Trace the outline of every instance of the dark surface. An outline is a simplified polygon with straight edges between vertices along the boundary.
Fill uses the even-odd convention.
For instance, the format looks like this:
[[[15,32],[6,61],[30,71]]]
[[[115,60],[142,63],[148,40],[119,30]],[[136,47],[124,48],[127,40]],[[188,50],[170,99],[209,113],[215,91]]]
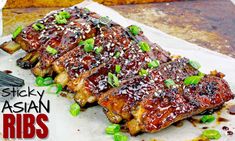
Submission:
[[[166,3],[153,3],[149,4],[129,5],[111,6],[121,14],[126,17],[157,28],[164,32],[183,39],[201,46],[230,56],[235,57],[235,7],[230,0],[194,0],[190,1],[185,1]],[[58,6],[54,8],[35,8],[13,9],[3,9],[3,15],[4,35],[11,33],[19,24],[25,26],[33,22],[52,10],[59,9]]]
[[[165,32],[184,39],[215,51],[223,53],[233,57],[235,57],[235,7],[233,3],[229,0],[195,0],[193,1],[185,1],[166,3],[160,3],[148,4],[136,5],[128,6],[130,5],[114,6],[113,8],[118,11],[124,16],[138,21],[157,28]]]

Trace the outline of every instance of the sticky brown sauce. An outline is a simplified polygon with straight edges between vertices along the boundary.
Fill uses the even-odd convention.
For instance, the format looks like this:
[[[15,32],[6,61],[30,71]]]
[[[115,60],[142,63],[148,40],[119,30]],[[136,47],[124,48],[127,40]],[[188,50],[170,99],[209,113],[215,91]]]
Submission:
[[[227,135],[232,136],[233,134],[233,132],[231,131],[227,131]]]
[[[229,120],[225,118],[221,117],[218,117],[217,119],[217,123],[220,124],[222,122],[228,122]]]
[[[221,117],[221,112],[226,109],[226,106],[222,105],[224,106],[220,106],[216,108],[209,111],[204,112],[204,113],[198,115],[203,115],[216,113],[218,115],[218,119],[217,117],[216,120],[217,124],[220,124],[222,122],[228,122],[229,120],[225,118]],[[201,123],[200,119],[196,119],[196,118],[191,117],[187,119],[194,127],[197,127],[197,124],[204,124],[202,123]],[[202,127],[202,129],[206,129],[209,127]],[[235,110],[235,107],[234,108]]]
[[[127,133],[128,133],[128,129],[125,125],[121,125],[121,131]]]
[[[179,121],[172,124],[176,127],[182,127],[183,125],[183,121]]]
[[[231,105],[233,106],[230,106],[228,110],[229,114],[234,115],[235,115],[235,105]]]
[[[13,72],[10,70],[4,70],[3,72],[7,74],[11,74]]]
[[[61,97],[65,97],[66,98],[67,97],[67,93],[66,93],[62,91],[60,94]]]
[[[229,130],[229,127],[225,126],[224,127],[223,125],[222,130],[227,131]]]
[[[209,128],[205,126],[206,127],[202,127],[203,130],[204,128],[204,130]]]
[[[191,117],[187,119],[189,120],[188,121],[195,127],[197,127],[197,124],[202,124],[200,120],[201,119],[196,119]],[[229,120],[225,118],[221,117],[218,117],[216,121],[218,125],[219,124],[222,122],[228,122]],[[205,127],[204,126],[204,128],[205,128]]]
[[[226,107],[223,107],[216,111],[214,111],[212,112],[216,112],[218,116],[216,119],[216,123],[219,124],[225,122],[229,122],[229,120],[223,117],[221,117],[221,111]],[[196,119],[196,118],[191,117],[187,119],[194,127],[197,127],[198,124],[203,124],[200,121],[200,119]],[[228,136],[232,136],[234,134],[233,131],[232,131],[228,128],[230,127],[224,126],[223,125],[222,130],[224,130]],[[228,113],[232,115],[235,115],[235,105],[233,105],[228,108]],[[209,139],[201,137],[202,136],[200,136],[195,138],[191,141],[209,141]],[[177,127],[181,127],[182,126],[180,122],[179,123],[177,122],[174,124],[173,125]],[[204,130],[210,128],[206,126],[203,126],[205,127],[200,128]]]
[[[200,124],[200,122],[201,124],[200,119],[196,119],[192,117],[191,117],[187,119],[194,127],[197,127],[197,124]]]

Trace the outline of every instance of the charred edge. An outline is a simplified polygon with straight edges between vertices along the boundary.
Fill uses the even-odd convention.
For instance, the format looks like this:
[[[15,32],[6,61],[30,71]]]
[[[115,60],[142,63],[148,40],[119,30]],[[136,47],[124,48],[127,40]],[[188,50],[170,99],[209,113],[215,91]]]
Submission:
[[[224,105],[222,105],[215,107],[216,108],[205,110],[204,112],[197,114],[200,115],[205,115],[212,114],[216,112],[221,110],[222,109]]]
[[[96,106],[99,104],[97,102],[91,103],[87,103],[86,105],[82,105],[77,101],[75,100],[76,103],[80,106],[81,106],[82,109],[85,109]]]
[[[32,52],[27,54],[25,54],[27,55],[22,58],[19,58],[17,61],[17,66],[18,66],[24,69],[30,69],[34,67],[37,63],[39,59],[39,54],[36,52]]]
[[[10,42],[5,42],[2,44],[0,46],[1,49],[10,54],[12,54],[17,51],[21,48],[20,44],[17,43],[13,41],[8,41]]]

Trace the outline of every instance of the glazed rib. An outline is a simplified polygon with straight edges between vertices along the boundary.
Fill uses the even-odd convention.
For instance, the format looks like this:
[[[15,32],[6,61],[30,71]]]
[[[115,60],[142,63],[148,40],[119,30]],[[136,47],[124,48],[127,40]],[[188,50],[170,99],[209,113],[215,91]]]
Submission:
[[[101,52],[97,53],[96,51],[88,52],[88,53],[84,51],[84,47],[83,44],[80,48],[76,48],[71,51],[67,53],[62,57],[57,60],[53,63],[53,67],[55,71],[60,74],[54,79],[58,83],[63,84],[63,86],[67,85],[68,80],[65,83],[63,80],[64,76],[71,81],[73,82],[69,82],[74,84],[73,88],[70,87],[70,90],[75,91],[76,91],[76,83],[78,82],[84,77],[100,67],[101,66],[115,56],[115,53],[119,52],[123,52],[128,49],[131,42],[132,41],[130,37],[126,35],[125,31],[124,30],[120,25],[112,24],[113,25],[109,27],[107,26],[103,26],[99,28],[97,35],[94,39],[94,49],[95,51],[98,47],[102,47],[102,48]]]
[[[226,102],[234,98],[234,96],[231,91],[227,82],[219,77],[211,76],[206,76],[196,85],[191,85],[185,86],[183,83],[176,88],[166,89],[162,89],[162,91],[156,95],[152,95],[148,98],[145,99],[140,103],[135,111],[133,111],[134,119],[130,121],[126,124],[129,130],[130,134],[134,135],[140,132],[156,132],[163,129],[167,127],[173,123],[178,121],[192,116],[203,112],[206,110],[214,109],[222,105]]]
[[[138,45],[139,44],[134,44],[130,46],[128,50],[122,54],[119,58],[114,58],[112,59],[103,66],[99,68],[90,75],[79,80],[79,85],[77,85],[75,99],[81,106],[83,106],[87,103],[93,103],[97,101],[102,93],[104,93],[112,87],[108,82],[107,80],[108,78],[108,74],[111,73],[115,74],[118,78],[120,83],[122,83],[126,80],[135,76],[138,75],[140,70],[143,69],[148,69],[147,67],[147,63],[153,60],[157,59],[160,63],[160,64],[168,62],[171,60],[169,54],[155,44],[150,43],[146,38],[142,38],[137,42],[143,41],[148,42],[151,46],[151,51],[147,52],[142,51]],[[121,68],[121,72],[116,74],[115,70],[115,66],[120,64]],[[70,87],[74,88],[75,86],[73,84],[69,83],[68,85],[69,89]]]
[[[40,55],[40,59],[36,66],[32,69],[32,72],[37,76],[44,76],[51,70],[51,66],[54,61],[62,56],[67,52],[68,52],[74,48],[77,47],[79,48],[78,43],[83,40],[91,37],[95,36],[96,32],[96,27],[92,26],[93,22],[87,22],[86,20],[82,19],[77,19],[79,20],[75,20],[69,24],[68,24],[66,30],[65,28],[63,32],[61,32],[57,35],[53,36],[46,42],[44,46],[39,49],[38,51]],[[58,53],[54,55],[50,54],[46,49],[48,46],[52,47],[58,51]]]
[[[100,16],[94,13],[90,13],[90,15],[86,17],[86,19],[81,18],[73,20],[73,21],[67,24],[65,29],[61,32],[53,36],[46,42],[44,46],[41,47],[38,51],[40,55],[40,60],[37,64],[32,70],[35,75],[38,76],[44,76],[50,72],[51,70],[52,72],[52,68],[51,66],[54,61],[64,55],[64,54],[77,47],[80,48],[78,45],[80,41],[97,36],[97,32],[98,28],[96,22],[97,21],[99,20]],[[48,46],[52,47],[58,51],[58,53],[54,55],[51,54],[46,50]]]
[[[74,99],[82,106],[91,103],[98,102],[104,109],[106,115],[111,122],[116,123],[124,122],[131,135],[135,135],[141,132],[156,132],[167,127],[175,122],[210,109],[220,106],[234,97],[226,81],[219,77],[208,75],[203,76],[186,58],[180,58],[175,60],[170,57],[170,53],[164,50],[156,44],[152,43],[144,36],[142,31],[137,26],[135,30],[139,30],[136,36],[130,30],[130,26],[126,29],[115,23],[109,20],[102,23],[99,15],[86,9],[80,9],[73,7],[50,13],[44,18],[34,23],[40,23],[46,27],[41,31],[35,31],[32,27],[33,23],[24,29],[15,39],[28,54],[23,58],[18,60],[18,63],[26,68],[30,68],[34,67],[31,71],[37,76],[42,76],[51,75],[56,72],[55,82],[61,84],[66,89],[75,93]],[[71,15],[66,24],[55,24],[55,16],[61,11],[68,11]],[[199,74],[201,79],[200,84],[185,85],[184,80],[189,76],[194,76]],[[85,45],[79,43],[88,39],[94,40],[94,48],[90,51],[85,51]],[[161,64],[154,68],[148,66],[153,60]],[[109,75],[115,76],[116,84],[111,84]],[[58,52],[54,54],[47,51],[48,46],[54,49]],[[168,78],[175,83],[170,86],[165,85]],[[100,47],[103,47],[97,54],[96,49]],[[145,42],[144,49],[139,44]],[[120,71],[118,73],[116,67],[119,66]],[[151,51],[145,49],[149,46]]]
[[[85,9],[79,9],[76,7],[70,7],[72,8],[63,9],[49,13],[48,15],[23,29],[23,31],[16,37],[15,41],[20,44],[21,48],[28,52],[25,57],[21,58],[17,60],[17,65],[24,69],[28,69],[33,67],[37,64],[35,68],[32,70],[35,75],[39,76],[43,76],[50,72],[52,72],[50,68],[47,68],[51,63],[55,59],[63,54],[63,49],[61,46],[65,47],[69,46],[66,51],[74,47],[74,42],[80,38],[80,35],[81,34],[75,33],[80,31],[79,30],[75,32],[74,33],[74,29],[79,28],[79,27],[84,29],[84,26],[80,26],[76,27],[75,23],[79,21],[83,22],[83,20],[85,21],[92,16],[96,16],[96,13],[90,12]],[[62,11],[70,13],[70,18],[66,19],[68,23],[64,24],[57,24],[56,21],[55,16]],[[60,51],[59,54],[54,56],[48,54],[45,50],[48,45],[52,45],[54,48],[54,45],[60,45],[60,47],[55,47],[61,50]],[[40,23],[44,25],[45,29],[37,31],[33,28],[33,24],[37,24],[35,23]],[[78,34],[79,38],[74,34]],[[38,64],[38,60],[41,60]],[[64,32],[69,32],[67,34]],[[95,30],[91,30],[91,32],[93,31]],[[47,61],[44,60],[47,59]]]
[[[220,78],[212,76],[205,76],[198,85],[185,86],[183,81],[187,76],[198,75],[199,71],[195,69],[189,64],[189,59],[183,58],[161,65],[158,69],[151,71],[147,77],[136,77],[125,83],[121,87],[110,90],[99,99],[99,104],[103,107],[108,118],[111,122],[118,123],[122,120],[127,121],[126,125],[132,135],[134,135],[140,132],[155,132],[164,128],[179,120],[186,118],[204,111],[221,105],[225,102],[233,98],[233,95],[226,82]],[[165,84],[165,80],[170,79],[174,81],[176,85],[168,88]]]
[[[54,11],[48,14],[43,18],[39,20],[24,28],[23,30],[17,37],[14,41],[20,44],[22,49],[23,49],[27,52],[29,52],[36,51],[50,39],[51,35],[56,34],[59,32],[63,31],[64,29],[65,24],[56,24],[54,23],[55,15],[59,13],[61,11],[68,11],[71,15],[72,16],[68,19],[68,22],[72,21],[75,19],[76,19],[85,12],[83,9],[79,9],[76,7],[72,7],[70,8],[64,9],[56,11]],[[46,27],[44,30],[40,31],[37,31],[31,26],[35,23],[41,23]]]
[[[168,63],[163,64],[159,66],[159,68],[152,70],[150,70],[149,74],[147,77],[143,77],[139,76],[135,78],[131,79],[124,83],[118,88],[114,88],[109,90],[107,93],[103,94],[99,100],[99,104],[105,109],[105,112],[109,120],[115,123],[119,123],[121,120],[125,120],[129,121],[132,117],[132,109],[136,109],[137,106],[139,102],[141,102],[143,98],[147,96],[153,94],[158,88],[160,91],[165,88],[164,80],[171,79],[177,84],[180,84],[187,76],[196,75],[198,74],[198,70],[193,68],[189,63],[189,60],[185,58],[181,58]]]

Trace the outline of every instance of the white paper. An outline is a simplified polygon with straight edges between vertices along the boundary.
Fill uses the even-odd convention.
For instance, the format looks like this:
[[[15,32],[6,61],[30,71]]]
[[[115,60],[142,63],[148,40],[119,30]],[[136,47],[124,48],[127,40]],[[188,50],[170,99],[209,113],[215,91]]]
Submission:
[[[235,4],[235,0],[231,0],[233,4]]]
[[[90,108],[83,112],[77,117],[72,117],[68,111],[70,105],[74,102],[67,99],[47,94],[44,100],[50,99],[51,103],[51,113],[48,114],[49,120],[48,124],[49,130],[49,137],[45,140],[54,141],[113,141],[113,136],[105,134],[105,129],[109,124],[109,122],[103,113],[102,108],[98,106]],[[169,35],[158,30],[125,18],[123,17],[115,11],[102,5],[92,2],[85,2],[78,5],[78,6],[83,7],[85,6],[91,10],[96,12],[104,16],[109,16],[111,19],[125,27],[132,24],[135,24],[139,26],[143,29],[145,35],[152,41],[159,44],[163,48],[175,54],[179,54],[186,57],[196,60],[201,63],[203,72],[208,72],[211,70],[216,69],[226,74],[226,79],[235,93],[235,59],[209,50]],[[145,133],[135,137],[131,137],[127,134],[130,141],[139,141],[143,140],[148,141],[151,139],[156,139],[160,141],[188,141],[200,135],[203,130],[198,128],[205,125],[198,126],[196,129],[192,124],[187,121],[184,121],[184,126],[179,128],[172,126],[157,133],[149,134],[151,133]],[[16,59],[23,56],[24,52],[20,51],[12,55],[0,51],[0,70],[7,70],[5,69],[13,70],[13,75],[18,76],[25,79],[26,84],[23,90],[28,86],[34,86],[35,77],[31,73],[29,70],[24,70],[16,66]],[[215,122],[206,126],[219,130],[223,136],[219,141],[235,141],[235,136],[226,136],[226,132],[222,131],[222,126],[227,125],[234,133],[235,123],[235,116],[230,115],[223,111],[222,116],[231,121],[218,125]],[[27,101],[34,98],[16,98],[11,101],[11,103],[15,103],[17,101]],[[38,90],[46,89],[41,87],[34,87]],[[0,115],[0,123],[2,123],[2,115]],[[2,124],[0,124],[0,132],[2,132]],[[0,107],[2,107],[3,103],[0,103]],[[40,139],[32,139],[36,141]],[[229,102],[234,104],[234,101]]]

